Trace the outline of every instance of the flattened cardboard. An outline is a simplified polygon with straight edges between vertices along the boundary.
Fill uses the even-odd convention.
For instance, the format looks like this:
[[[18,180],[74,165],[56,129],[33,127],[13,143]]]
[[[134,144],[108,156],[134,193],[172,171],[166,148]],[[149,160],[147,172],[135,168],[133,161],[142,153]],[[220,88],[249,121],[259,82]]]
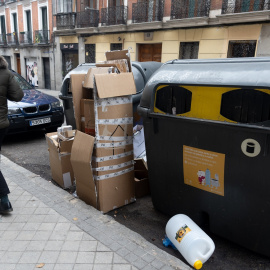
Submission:
[[[93,136],[95,136],[95,121],[94,104],[94,100],[90,99],[82,99],[81,102],[82,100],[84,110],[85,126],[85,130],[84,132]]]
[[[116,119],[126,117],[133,117],[133,107],[132,103],[129,103],[125,104],[119,104],[116,106],[102,106],[97,108],[98,118],[101,119]]]
[[[99,98],[104,98],[115,97],[131,95],[136,94],[136,88],[134,80],[133,73],[122,73],[118,74],[113,73],[109,74],[98,74],[94,75],[96,83],[97,89],[97,91]]]
[[[94,74],[108,74],[109,68],[110,67],[98,67],[94,68],[90,68],[85,76],[83,84],[83,87],[88,88],[94,88],[94,83],[93,85],[94,78]]]
[[[109,51],[105,53],[105,54],[107,61],[112,60],[126,59],[128,61],[129,71],[130,73],[132,70],[130,59],[130,54],[128,50],[120,50],[118,51]]]
[[[65,149],[63,150],[59,145],[55,139],[56,137],[57,139],[57,133],[49,133],[45,135],[48,145],[49,156],[50,164],[52,179],[63,188],[67,188],[71,186],[73,183],[74,179],[74,175],[71,164],[70,159],[70,151],[69,153],[65,153]],[[69,144],[73,142],[74,141],[70,141]]]
[[[73,97],[74,114],[77,130],[81,130],[81,120],[80,107],[81,100],[82,98],[87,99],[91,99],[92,95],[91,91],[90,90],[83,87],[82,82],[84,80],[85,76],[85,74],[71,74],[70,79],[71,77],[71,89]]]
[[[144,160],[142,159],[135,159],[134,170],[135,179],[134,177],[135,185],[135,194],[136,198],[139,198],[150,194],[150,189],[148,175],[148,171]]]
[[[76,181],[76,188],[77,194],[82,200],[96,208],[97,208],[96,188],[95,185],[92,172],[91,163],[93,149],[95,138],[89,135],[79,131],[77,131],[75,136],[71,154],[71,162],[73,170],[75,175]]]

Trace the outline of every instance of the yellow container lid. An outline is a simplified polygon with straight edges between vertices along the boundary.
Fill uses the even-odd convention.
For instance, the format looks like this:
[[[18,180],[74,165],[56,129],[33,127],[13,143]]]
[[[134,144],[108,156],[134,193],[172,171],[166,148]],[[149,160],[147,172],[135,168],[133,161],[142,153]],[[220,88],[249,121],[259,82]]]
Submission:
[[[201,269],[203,265],[201,261],[199,260],[197,260],[194,264],[194,268],[197,269]]]

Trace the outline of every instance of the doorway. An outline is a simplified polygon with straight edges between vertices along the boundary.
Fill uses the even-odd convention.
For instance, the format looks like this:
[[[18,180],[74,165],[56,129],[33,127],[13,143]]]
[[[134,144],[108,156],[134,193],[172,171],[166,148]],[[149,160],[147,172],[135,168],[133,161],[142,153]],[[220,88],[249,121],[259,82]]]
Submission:
[[[17,69],[17,73],[21,75],[21,68],[20,55],[18,54],[16,54],[16,61]]]
[[[139,44],[139,49],[138,47],[139,54],[138,61],[142,62],[149,61],[154,61],[161,62],[162,44],[160,43],[156,43],[158,44]]]
[[[50,63],[49,58],[43,58],[43,65],[44,75],[44,79],[45,89],[51,89],[51,85],[50,72]]]

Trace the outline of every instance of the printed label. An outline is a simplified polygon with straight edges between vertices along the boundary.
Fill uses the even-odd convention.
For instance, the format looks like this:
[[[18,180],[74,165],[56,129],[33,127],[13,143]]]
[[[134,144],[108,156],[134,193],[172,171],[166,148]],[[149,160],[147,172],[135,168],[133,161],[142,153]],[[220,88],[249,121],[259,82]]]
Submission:
[[[183,157],[184,179],[184,183],[191,186],[219,195],[224,196],[224,172],[225,158],[225,154],[218,153],[195,148],[183,145]]]
[[[179,229],[176,233],[175,239],[180,243],[183,239],[185,235],[191,231],[191,229],[185,224],[184,226]]]

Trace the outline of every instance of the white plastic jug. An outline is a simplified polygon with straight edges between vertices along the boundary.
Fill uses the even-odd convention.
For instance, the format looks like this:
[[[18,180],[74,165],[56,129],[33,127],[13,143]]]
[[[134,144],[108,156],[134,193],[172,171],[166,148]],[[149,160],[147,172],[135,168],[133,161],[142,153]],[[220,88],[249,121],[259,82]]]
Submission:
[[[166,226],[166,234],[169,239],[174,245],[190,265],[191,265],[196,269],[200,269],[205,262],[210,258],[213,253],[215,249],[215,245],[211,238],[195,223],[187,216],[183,214],[179,214],[172,217],[168,222]]]

